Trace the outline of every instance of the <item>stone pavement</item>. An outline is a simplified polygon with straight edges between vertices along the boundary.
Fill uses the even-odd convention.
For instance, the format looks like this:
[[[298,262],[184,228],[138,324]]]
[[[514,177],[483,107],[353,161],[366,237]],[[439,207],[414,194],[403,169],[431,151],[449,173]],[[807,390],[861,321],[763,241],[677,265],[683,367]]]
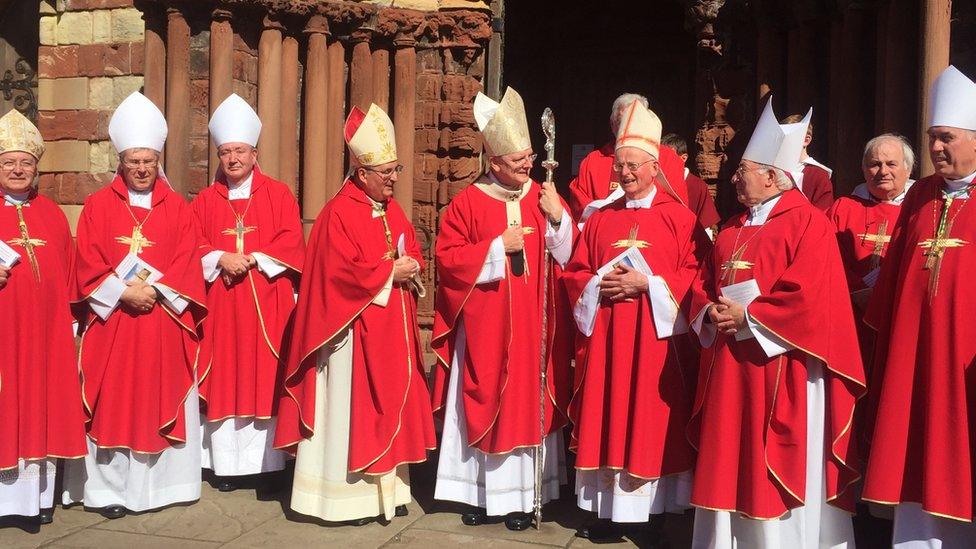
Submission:
[[[575,529],[590,516],[576,508],[570,487],[564,487],[563,499],[545,506],[543,527],[540,531],[510,532],[500,523],[471,527],[461,525],[458,514],[460,507],[433,500],[433,477],[437,454],[432,454],[430,461],[411,470],[415,501],[409,505],[410,516],[396,518],[389,524],[375,523],[363,527],[339,526],[297,515],[288,510],[290,479],[275,491],[252,486],[221,494],[205,482],[201,499],[194,504],[110,520],[76,506],[68,509],[56,507],[53,524],[38,528],[7,520],[0,521],[0,549],[13,549],[43,547],[58,548],[139,549],[271,548],[278,549],[326,547],[363,548],[445,549],[456,547],[476,547],[480,549],[564,547],[583,548],[595,545],[574,535]],[[671,544],[656,546],[676,548],[689,547],[692,517],[690,512],[684,516],[669,515],[664,527]],[[615,542],[601,545],[616,548],[653,547],[636,531]]]

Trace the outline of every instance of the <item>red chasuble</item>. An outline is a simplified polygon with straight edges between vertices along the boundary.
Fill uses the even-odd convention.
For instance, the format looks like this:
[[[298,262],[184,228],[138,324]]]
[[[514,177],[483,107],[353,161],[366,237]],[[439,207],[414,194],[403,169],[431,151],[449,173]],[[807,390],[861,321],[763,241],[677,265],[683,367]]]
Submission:
[[[0,452],[0,470],[17,468],[19,459],[67,458],[82,457],[86,454],[84,427],[85,421],[72,332],[72,317],[69,308],[69,288],[74,247],[65,215],[54,202],[32,191],[27,205],[22,208],[31,248],[36,258],[37,271],[35,275],[20,226],[16,207],[6,205],[0,191],[0,239],[21,256],[20,261],[12,267],[7,285],[0,290],[0,311],[4,311],[7,321],[0,331],[0,344],[4,357],[0,362]]]
[[[579,220],[586,206],[594,200],[604,199],[619,187],[619,175],[612,170],[615,157],[614,143],[610,142],[588,154],[581,163],[579,174],[570,184],[570,211],[574,220]],[[687,187],[684,176],[684,164],[675,151],[669,147],[662,145],[659,148],[659,165],[661,171],[668,181],[677,197],[700,217],[708,213],[703,210],[699,210],[692,206],[691,198],[693,191]],[[693,204],[697,204],[701,201],[697,197]],[[706,225],[702,219],[703,226],[707,227],[712,224]]]
[[[201,256],[216,250],[237,252],[237,217],[242,219],[243,254],[259,252],[289,268],[272,280],[255,268],[248,271],[246,277],[228,287],[220,276],[210,284],[207,294],[208,319],[205,324],[200,357],[200,394],[208,421],[217,421],[231,417],[269,418],[276,415],[281,344],[295,304],[294,292],[297,288],[304,257],[305,247],[297,201],[286,185],[265,175],[254,168],[250,199],[229,200],[227,183],[221,178],[199,194],[192,204],[202,230]]]
[[[825,478],[827,502],[850,511],[854,507],[850,487],[860,478],[855,468],[857,448],[851,429],[855,401],[862,395],[865,382],[846,282],[832,224],[795,189],[783,193],[764,225],[744,227],[746,213],[728,221],[718,235],[713,252],[701,273],[703,284],[695,292],[691,311],[694,319],[709,302],[716,302],[720,287],[754,278],[762,294],[747,309],[753,320],[797,349],[769,359],[755,338],[738,341],[719,332],[712,346],[702,351],[697,394],[688,436],[699,452],[691,503],[703,508],[738,512],[753,518],[774,519],[804,504],[806,473],[807,357],[823,360],[826,394],[825,421]]]
[[[390,233],[388,242],[382,217],[374,211],[372,200],[349,179],[335,197],[327,203],[317,219],[311,233],[295,316],[294,336],[286,355],[285,393],[281,399],[275,446],[294,452],[301,439],[310,437],[315,427],[317,351],[352,328],[353,354],[348,471],[379,475],[394,470],[398,465],[425,461],[427,450],[437,447],[424,371],[414,295],[408,285],[394,284],[385,307],[373,303],[391,277],[394,263],[391,253],[403,235],[406,254],[424,265],[413,227],[398,204],[392,199],[385,204]]]
[[[693,174],[689,173],[685,179],[689,199],[688,206],[695,214],[702,227],[707,228],[715,226],[719,224],[721,219],[715,207],[713,199],[704,180]]]
[[[570,194],[569,203],[571,214],[574,220],[579,220],[586,206],[592,201],[605,198],[619,187],[619,175],[612,170],[612,165],[615,159],[614,142],[611,141],[598,149],[593,150],[581,161],[577,177],[572,180],[569,187]]]
[[[133,230],[139,223],[145,242],[137,255],[165,275],[159,280],[190,303],[179,315],[161,300],[147,313],[132,311],[120,303],[105,322],[89,311],[79,359],[82,372],[84,405],[88,416],[88,434],[100,448],[125,448],[144,453],[157,453],[186,440],[184,402],[193,386],[198,348],[198,328],[206,314],[204,289],[198,248],[196,219],[188,203],[161,178],[154,183],[151,210],[130,206],[127,186],[118,174],[111,184],[87,197],[77,230],[77,286],[75,300],[80,302],[92,295],[130,251]]]
[[[463,399],[469,445],[487,453],[507,453],[517,448],[538,445],[540,441],[540,383],[543,299],[543,272],[547,278],[547,398],[544,405],[545,434],[551,433],[566,425],[574,328],[565,293],[556,286],[561,267],[550,258],[547,271],[544,250],[547,221],[539,206],[540,187],[534,181],[519,204],[523,228],[532,229],[524,238],[524,274],[516,277],[511,270],[511,258],[506,259],[505,279],[483,284],[475,283],[489,254],[490,245],[507,227],[506,201],[488,194],[481,186],[501,189],[486,178],[462,190],[444,210],[436,243],[436,255],[439,280],[431,345],[437,356],[439,365],[434,372],[433,408],[438,411],[445,405],[458,325],[463,320],[466,333],[466,349],[458,399]],[[512,198],[518,200],[519,192],[511,192]]]
[[[833,186],[828,172],[822,168],[818,166],[810,164],[803,164],[802,192],[810,201],[815,206],[819,209],[826,212],[830,208],[834,201],[833,194]]]
[[[685,333],[660,340],[656,335],[650,299],[646,293],[633,301],[614,302],[603,300],[597,313],[591,338],[577,333],[581,347],[577,360],[570,414],[573,424],[571,447],[577,454],[576,465],[578,469],[612,468],[625,470],[635,477],[650,479],[691,470],[694,465],[694,453],[685,435],[694,396],[698,356]],[[674,302],[684,305],[683,314],[687,313],[689,289],[697,273],[700,259],[707,253],[710,243],[691,212],[668,195],[658,191],[650,208],[636,209],[625,207],[626,199],[622,198],[598,211],[587,221],[572,258],[562,277],[571,303],[577,302],[597,270],[634,244],[628,240],[635,237],[652,272],[665,280]]]
[[[918,181],[908,193],[864,321],[879,331],[872,377],[871,395],[878,404],[863,499],[886,504],[917,502],[930,514],[966,521],[973,521],[973,491],[976,420],[976,331],[972,319],[976,303],[971,276],[976,270],[976,206],[973,199],[955,199],[950,206],[941,242],[933,243],[945,200],[941,195],[944,182],[937,174]],[[941,256],[925,254],[929,251],[940,250]]]

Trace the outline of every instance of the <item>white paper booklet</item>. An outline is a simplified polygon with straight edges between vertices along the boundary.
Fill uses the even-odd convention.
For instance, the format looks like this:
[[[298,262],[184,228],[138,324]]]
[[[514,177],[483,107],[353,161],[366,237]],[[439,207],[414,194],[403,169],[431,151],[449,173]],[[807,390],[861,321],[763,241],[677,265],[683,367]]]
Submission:
[[[123,281],[127,282],[135,280],[140,280],[148,284],[153,284],[162,278],[163,273],[151,265],[141,258],[133,254],[127,254],[116,268],[116,273]]]
[[[4,242],[0,240],[0,265],[9,268],[13,267],[17,263],[18,263],[21,257],[19,253],[14,250]]]
[[[601,278],[615,269],[618,265],[623,264],[628,266],[639,272],[648,276],[653,276],[653,272],[638,248],[631,246],[599,268],[596,274]]]
[[[720,288],[720,291],[723,296],[736,302],[747,308],[761,293],[755,278],[744,281]],[[754,337],[750,328],[746,328],[735,333],[735,340],[740,341]]]

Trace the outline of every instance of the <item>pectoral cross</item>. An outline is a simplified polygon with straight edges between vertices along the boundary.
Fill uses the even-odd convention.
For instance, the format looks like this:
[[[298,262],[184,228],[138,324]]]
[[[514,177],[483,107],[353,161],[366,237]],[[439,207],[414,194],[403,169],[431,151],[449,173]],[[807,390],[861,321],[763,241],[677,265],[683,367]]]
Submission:
[[[947,249],[965,246],[970,242],[957,238],[949,238],[948,234],[951,230],[952,222],[947,219],[953,200],[953,196],[947,196],[945,200],[934,238],[927,239],[916,244],[924,250],[923,255],[927,258],[922,268],[929,271],[928,296],[930,300],[937,292],[942,260]]]
[[[883,220],[879,226],[877,233],[863,233],[858,235],[862,242],[870,242],[874,244],[872,253],[871,266],[872,269],[877,268],[883,255],[884,247],[891,241],[891,236],[886,232],[888,224],[888,220]]]
[[[235,236],[236,242],[236,253],[240,254],[244,254],[244,235],[251,232],[255,231],[257,227],[251,226],[244,226],[243,220],[238,218],[234,228],[229,228],[222,231],[222,235]]]
[[[721,274],[720,279],[725,281],[725,285],[730,285],[735,283],[736,274],[738,270],[742,270],[751,269],[755,264],[742,259],[747,246],[744,245],[734,252],[730,259],[721,265]]]
[[[36,256],[34,248],[40,246],[46,245],[46,241],[39,239],[34,239],[30,237],[24,217],[23,218],[22,204],[17,204],[16,207],[21,238],[8,240],[7,243],[12,245],[22,246],[25,250],[35,278],[39,283],[40,279],[39,265]]]
[[[625,248],[634,247],[640,249],[651,246],[649,242],[637,239],[637,235],[639,226],[635,224],[630,230],[628,238],[619,240],[613,243],[611,247],[618,248]]]
[[[151,247],[156,243],[148,240],[143,234],[141,230],[141,225],[137,224],[133,228],[131,236],[120,236],[115,238],[116,242],[129,245],[129,254],[139,255],[142,252],[144,248]]]

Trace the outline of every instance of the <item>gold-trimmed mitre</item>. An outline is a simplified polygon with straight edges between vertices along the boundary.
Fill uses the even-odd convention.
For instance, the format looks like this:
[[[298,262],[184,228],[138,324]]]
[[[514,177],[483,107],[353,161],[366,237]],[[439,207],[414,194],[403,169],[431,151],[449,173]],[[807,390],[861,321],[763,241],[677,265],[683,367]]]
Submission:
[[[662,123],[658,116],[644,105],[641,101],[635,100],[624,111],[616,137],[615,150],[624,147],[634,147],[649,153],[655,158],[659,158],[659,151],[662,132]]]
[[[473,107],[474,117],[483,136],[484,143],[489,154],[493,156],[500,156],[531,149],[530,135],[523,101],[520,95],[512,88],[508,86],[500,102],[496,102],[480,92],[476,96]]]
[[[397,160],[397,154],[393,122],[385,112],[375,104],[371,104],[368,111],[364,112],[354,105],[346,121],[344,127],[344,139],[350,150],[361,166],[369,167],[381,165]]]
[[[42,137],[38,129],[23,115],[15,109],[6,113],[0,120],[0,153],[11,152],[24,152],[30,154],[39,160],[43,154],[45,149]]]

